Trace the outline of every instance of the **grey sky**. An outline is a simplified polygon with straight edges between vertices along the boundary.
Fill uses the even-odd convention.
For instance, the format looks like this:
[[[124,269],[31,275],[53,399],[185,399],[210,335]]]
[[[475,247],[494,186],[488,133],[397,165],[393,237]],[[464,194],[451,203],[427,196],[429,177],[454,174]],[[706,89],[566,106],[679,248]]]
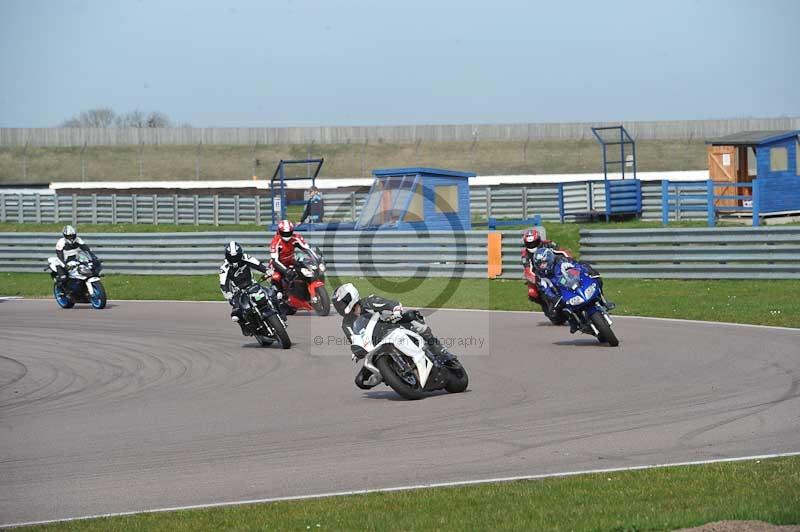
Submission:
[[[164,111],[176,120],[202,126],[350,125],[684,119],[800,115],[800,1],[683,0],[535,2],[531,1],[401,0],[390,2],[301,0],[265,1],[76,1],[0,0],[0,127],[50,127],[83,110],[106,105],[121,113],[135,108]]]

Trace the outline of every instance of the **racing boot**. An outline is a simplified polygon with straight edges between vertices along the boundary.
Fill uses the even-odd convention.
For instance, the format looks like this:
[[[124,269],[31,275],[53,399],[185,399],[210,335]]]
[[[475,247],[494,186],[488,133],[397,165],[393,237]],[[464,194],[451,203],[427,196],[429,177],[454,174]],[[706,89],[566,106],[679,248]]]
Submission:
[[[242,333],[245,336],[253,336],[253,333],[245,326],[243,322],[234,310],[231,314],[231,320],[239,325]]]
[[[362,367],[355,377],[354,382],[357,387],[363,390],[367,390],[372,388],[381,382],[380,376],[375,374],[365,367]]]
[[[440,340],[433,335],[429,327],[427,327],[424,331],[419,333],[425,341],[432,353],[444,361],[448,361],[457,358],[453,354],[448,351],[442,344]]]
[[[56,271],[55,279],[57,288],[62,292],[64,291],[67,283],[67,275],[66,271],[63,267],[57,266]]]
[[[580,329],[579,325],[575,317],[573,316],[569,316],[568,320],[570,327],[570,334],[574,334],[576,332]]]

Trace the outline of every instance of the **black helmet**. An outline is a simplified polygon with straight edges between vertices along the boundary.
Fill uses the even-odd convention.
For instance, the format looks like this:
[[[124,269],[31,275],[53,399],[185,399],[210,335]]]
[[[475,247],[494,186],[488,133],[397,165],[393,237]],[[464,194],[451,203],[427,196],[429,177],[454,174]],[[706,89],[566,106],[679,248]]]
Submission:
[[[74,227],[70,225],[65,225],[62,230],[62,234],[65,239],[73,243],[77,237],[77,233]]]
[[[230,263],[237,263],[243,259],[244,253],[242,248],[236,241],[232,241],[226,245],[225,252],[225,256],[226,260]]]
[[[354,285],[350,283],[346,283],[337,288],[333,294],[333,304],[338,313],[343,316],[351,312],[360,299],[358,291]]]

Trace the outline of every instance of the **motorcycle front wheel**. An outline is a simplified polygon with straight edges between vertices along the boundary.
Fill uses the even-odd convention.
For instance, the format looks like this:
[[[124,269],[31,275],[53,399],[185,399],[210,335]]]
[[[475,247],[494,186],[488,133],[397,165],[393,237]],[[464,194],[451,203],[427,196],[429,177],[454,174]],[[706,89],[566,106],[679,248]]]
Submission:
[[[92,307],[97,310],[105,308],[107,301],[107,295],[105,289],[100,281],[95,281],[97,282],[92,283],[93,293],[90,297],[90,302]]]
[[[607,342],[610,346],[615,347],[619,345],[619,341],[610,326],[601,312],[595,312],[591,317],[592,322],[599,332],[598,339],[601,343]]]
[[[266,319],[270,327],[274,332],[277,339],[281,345],[282,349],[288,349],[291,347],[292,343],[284,324],[276,314],[270,314]]]
[[[399,369],[395,368],[396,364],[390,355],[380,357],[375,361],[375,365],[379,370],[384,381],[387,384],[404,399],[415,400],[421,399],[426,395],[420,388],[418,379],[413,385],[399,375]]]
[[[450,393],[460,393],[466,391],[469,381],[468,376],[466,371],[460,363],[460,362],[453,360],[448,367],[450,377],[445,387],[446,391]]]
[[[329,294],[324,286],[321,286],[316,289],[316,295],[317,299],[316,303],[312,303],[312,307],[314,308],[316,313],[320,316],[328,316],[330,312],[331,303]]]

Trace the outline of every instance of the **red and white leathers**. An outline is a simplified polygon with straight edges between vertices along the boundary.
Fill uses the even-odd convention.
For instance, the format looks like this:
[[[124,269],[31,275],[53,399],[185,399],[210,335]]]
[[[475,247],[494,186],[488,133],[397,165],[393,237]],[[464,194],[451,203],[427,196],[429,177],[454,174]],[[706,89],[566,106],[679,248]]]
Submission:
[[[305,250],[310,250],[310,247],[299,233],[293,233],[287,240],[278,233],[273,238],[270,244],[270,249],[271,265],[275,271],[273,275],[273,279],[278,285],[282,278],[294,264],[294,254],[296,245]]]

